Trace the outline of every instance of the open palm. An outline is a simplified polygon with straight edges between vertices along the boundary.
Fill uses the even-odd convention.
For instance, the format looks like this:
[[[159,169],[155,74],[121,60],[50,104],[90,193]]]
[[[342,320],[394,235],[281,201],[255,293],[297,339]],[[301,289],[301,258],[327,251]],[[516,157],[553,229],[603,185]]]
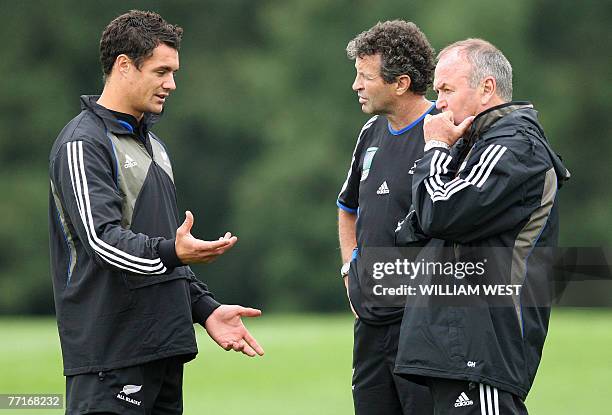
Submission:
[[[257,317],[261,315],[261,311],[253,308],[247,308],[237,305],[220,305],[208,318],[205,323],[205,327],[210,337],[221,347],[226,350],[234,350],[245,354],[252,357],[258,355],[262,356],[265,353],[263,349],[245,327],[240,317]]]

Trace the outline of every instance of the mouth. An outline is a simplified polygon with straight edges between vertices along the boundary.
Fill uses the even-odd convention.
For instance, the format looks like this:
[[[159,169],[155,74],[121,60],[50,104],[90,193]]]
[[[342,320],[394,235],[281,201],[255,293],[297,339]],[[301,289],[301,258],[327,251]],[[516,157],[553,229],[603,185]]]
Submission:
[[[358,96],[359,102],[361,104],[363,104],[367,102],[367,99],[361,96]]]
[[[155,94],[155,96],[163,102],[165,102],[165,99],[170,95],[168,94]]]

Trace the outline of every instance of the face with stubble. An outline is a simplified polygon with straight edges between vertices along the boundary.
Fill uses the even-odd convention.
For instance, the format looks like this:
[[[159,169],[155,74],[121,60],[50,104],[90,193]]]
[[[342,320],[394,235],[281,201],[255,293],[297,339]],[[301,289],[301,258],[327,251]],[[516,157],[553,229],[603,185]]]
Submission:
[[[140,68],[137,68],[133,63],[129,69],[125,74],[127,86],[124,91],[125,95],[125,102],[130,108],[132,113],[137,113],[141,114],[147,112],[158,114],[162,112],[165,100],[176,87],[174,76],[179,67],[179,59],[177,50],[164,44],[160,44],[153,51],[152,55],[144,60]]]
[[[382,62],[380,53],[373,55],[364,55],[355,59],[356,76],[351,88],[358,94],[359,102],[364,113],[371,114],[389,114],[394,104],[395,90],[397,83],[386,83],[381,74],[381,66]]]

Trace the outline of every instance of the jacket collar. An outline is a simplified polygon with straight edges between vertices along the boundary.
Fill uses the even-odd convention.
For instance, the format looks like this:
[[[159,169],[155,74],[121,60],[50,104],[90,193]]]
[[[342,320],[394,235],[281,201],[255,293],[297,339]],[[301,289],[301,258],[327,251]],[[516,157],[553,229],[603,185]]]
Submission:
[[[108,131],[114,134],[124,135],[131,134],[133,131],[124,124],[121,123],[113,113],[106,108],[98,104],[97,101],[100,96],[96,95],[82,95],[80,98],[82,110],[87,110],[91,111],[99,117],[100,117]],[[148,131],[159,119],[161,115],[149,113],[145,113],[143,120],[145,130]]]
[[[488,109],[478,114],[474,119],[466,134],[454,145],[454,153],[459,160],[463,160],[469,153],[472,147],[492,126],[505,117],[517,110],[527,108],[533,108],[533,105],[527,101],[512,101],[514,102],[505,103]]]
[[[533,105],[527,101],[516,101],[512,102],[506,103],[487,109],[476,116],[468,132],[468,137],[472,139],[472,142],[489,130],[489,128],[502,118],[517,110],[527,108],[533,108]]]

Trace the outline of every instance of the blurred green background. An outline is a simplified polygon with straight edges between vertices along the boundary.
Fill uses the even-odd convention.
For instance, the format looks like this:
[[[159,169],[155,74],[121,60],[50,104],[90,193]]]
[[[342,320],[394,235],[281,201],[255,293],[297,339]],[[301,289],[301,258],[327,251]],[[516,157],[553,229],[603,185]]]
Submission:
[[[327,398],[341,409],[349,404],[351,320],[334,317],[297,318],[303,312],[325,313],[347,309],[338,273],[340,262],[337,244],[335,199],[347,171],[357,133],[368,117],[361,112],[351,85],[354,75],[353,63],[346,58],[344,48],[349,40],[378,21],[397,18],[414,21],[425,32],[436,51],[455,40],[481,36],[498,46],[513,64],[515,98],[534,102],[553,148],[562,155],[573,176],[561,193],[561,244],[567,246],[610,246],[612,241],[610,162],[612,154],[610,82],[612,2],[607,0],[423,1],[318,0],[92,1],[0,1],[2,49],[0,53],[0,242],[0,315],[52,315],[53,309],[47,238],[48,152],[60,129],[79,112],[79,94],[98,94],[103,87],[97,47],[102,29],[114,17],[132,8],[153,10],[185,29],[177,91],[168,100],[164,117],[155,129],[168,145],[174,161],[180,211],[191,209],[195,216],[194,235],[213,240],[228,229],[240,237],[239,245],[213,265],[192,267],[222,301],[259,307],[278,316],[252,326],[272,345],[277,340],[286,350],[259,363],[226,364],[240,386],[251,391],[252,383],[241,380],[244,371],[256,373],[255,389],[270,388],[289,370],[293,377],[282,386],[288,402],[305,402],[303,408],[319,408]],[[576,350],[591,356],[593,366],[607,367],[608,380],[612,372],[609,349],[597,349],[604,333],[603,322],[591,337],[590,314],[564,311],[562,323],[552,326],[545,356],[551,380],[575,385],[582,394],[602,378],[573,376],[576,363],[558,354]],[[46,343],[44,375],[60,381],[59,348],[51,320],[24,320],[23,342],[38,347]],[[205,374],[205,384],[187,382],[191,394],[205,393],[215,378],[228,375],[224,360],[205,357],[191,364]],[[312,413],[291,408],[281,402],[277,411],[255,412],[262,399],[277,399],[274,394],[255,396],[247,408],[254,413]],[[2,324],[2,342],[20,332],[20,320],[6,320]],[[570,404],[559,388],[547,395],[556,409]],[[3,359],[24,355],[30,346],[0,351]],[[310,371],[305,380],[286,366],[295,361]],[[0,378],[18,378],[19,367],[11,366]],[[539,411],[535,413],[598,413],[594,411]],[[227,395],[211,394],[196,406]],[[310,355],[307,344],[311,341],[320,343]],[[232,413],[241,408],[237,402],[231,403]],[[330,410],[324,413],[346,413],[347,409]],[[317,389],[301,390],[314,381]],[[42,383],[56,390],[59,383]],[[334,367],[324,363],[333,356]],[[324,351],[331,343],[333,355]],[[276,368],[262,362],[276,361]]]
[[[611,246],[612,238],[610,177],[611,141],[610,53],[603,45],[612,45],[612,1],[570,1],[517,0],[510,2],[465,0],[461,2],[439,1],[292,0],[280,1],[103,1],[34,1],[12,2],[1,0],[4,21],[0,28],[2,40],[0,112],[0,231],[0,313],[53,313],[47,237],[48,152],[60,129],[79,112],[79,95],[100,93],[102,84],[97,45],[103,28],[113,18],[133,7],[154,10],[185,29],[177,86],[155,131],[166,140],[174,160],[180,211],[193,210],[196,236],[214,239],[228,229],[240,237],[237,247],[213,265],[193,267],[198,274],[224,302],[246,303],[272,311],[331,311],[344,309],[345,301],[337,276],[340,263],[337,240],[335,199],[346,175],[357,134],[368,116],[361,113],[352,85],[354,66],[343,51],[348,41],[380,20],[403,18],[418,23],[436,50],[459,38],[484,37],[502,49],[514,66],[515,99],[530,99],[541,112],[541,120],[556,151],[561,154],[574,177],[561,192],[561,243],[566,246]]]
[[[184,399],[185,414],[316,415],[352,415],[351,375],[352,317],[346,314],[307,315],[302,313],[260,317],[249,324],[267,350],[264,357],[251,359],[233,352],[226,352],[214,345],[201,328],[197,329],[200,356],[185,366]],[[610,356],[612,311],[559,309],[554,312],[542,362],[527,403],[531,415],[608,415],[612,364]],[[52,318],[22,318],[18,319],[0,319],[0,329],[5,336],[0,344],[0,362],[3,372],[0,378],[0,393],[64,393],[59,346],[55,323]],[[63,411],[0,410],[1,415],[60,415]]]

